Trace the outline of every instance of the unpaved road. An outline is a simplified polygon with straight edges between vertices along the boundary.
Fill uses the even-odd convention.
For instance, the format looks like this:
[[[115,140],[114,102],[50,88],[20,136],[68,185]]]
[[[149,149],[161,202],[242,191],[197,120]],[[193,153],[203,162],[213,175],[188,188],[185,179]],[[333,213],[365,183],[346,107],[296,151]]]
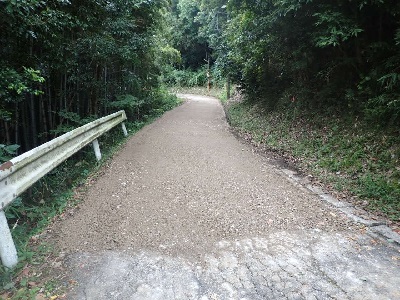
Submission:
[[[65,264],[70,271],[71,279],[77,282],[68,294],[69,299],[318,299],[400,299],[400,254],[397,248],[372,237],[360,226],[351,222],[345,215],[313,193],[292,183],[269,159],[258,154],[249,146],[238,141],[229,130],[221,105],[216,99],[186,94],[187,102],[170,112],[132,137],[87,192],[86,199],[73,215],[54,225],[55,239],[59,248],[67,254]]]

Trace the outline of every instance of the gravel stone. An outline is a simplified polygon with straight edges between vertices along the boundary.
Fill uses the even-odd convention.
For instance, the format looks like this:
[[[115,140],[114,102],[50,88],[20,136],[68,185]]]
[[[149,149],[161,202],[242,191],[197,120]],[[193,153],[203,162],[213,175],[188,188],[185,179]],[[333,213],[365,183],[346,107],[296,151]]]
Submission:
[[[187,101],[133,136],[89,189],[78,211],[53,226],[54,238],[58,247],[68,253],[65,263],[71,272],[71,278],[78,283],[68,294],[69,299],[340,299],[399,299],[400,273],[398,248],[380,242],[365,234],[365,230],[310,190],[296,184],[283,172],[278,172],[270,159],[260,155],[249,146],[235,138],[227,124],[223,110],[218,100],[206,96],[184,95]]]

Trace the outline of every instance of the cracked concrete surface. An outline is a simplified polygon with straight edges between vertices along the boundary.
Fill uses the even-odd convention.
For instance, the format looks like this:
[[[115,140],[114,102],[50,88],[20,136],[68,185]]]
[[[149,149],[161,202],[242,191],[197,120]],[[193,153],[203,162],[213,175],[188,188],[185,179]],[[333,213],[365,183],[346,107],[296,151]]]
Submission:
[[[70,266],[80,265],[79,278],[83,283],[75,292],[73,299],[252,299],[400,299],[399,280],[399,265],[394,263],[390,251],[395,254],[394,249],[388,250],[385,245],[377,244],[370,238],[359,236],[357,240],[348,235],[336,233],[324,233],[318,230],[311,230],[293,233],[278,232],[263,238],[259,237],[232,241],[220,241],[210,253],[205,254],[203,260],[195,262],[179,257],[164,256],[156,253],[143,252],[133,255],[111,252],[100,254],[77,254],[70,256],[68,262]]]
[[[132,137],[88,192],[85,200],[73,215],[54,225],[55,239],[59,248],[68,254],[65,263],[70,271],[70,277],[78,283],[68,293],[69,299],[317,299],[400,299],[400,255],[398,247],[381,241],[368,234],[365,226],[357,225],[335,206],[322,200],[317,194],[298,184],[273,166],[268,158],[259,155],[249,146],[241,143],[230,132],[221,106],[216,99],[200,96],[186,95],[187,102],[167,114]]]

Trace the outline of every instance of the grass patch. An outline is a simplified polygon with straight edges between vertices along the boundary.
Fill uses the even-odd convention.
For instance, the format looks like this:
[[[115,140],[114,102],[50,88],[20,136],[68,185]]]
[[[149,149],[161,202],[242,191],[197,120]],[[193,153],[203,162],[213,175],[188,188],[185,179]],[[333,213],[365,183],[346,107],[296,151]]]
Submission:
[[[226,101],[226,92],[225,88],[213,87],[209,92],[206,86],[186,87],[181,87],[175,86],[177,87],[172,87],[168,88],[170,92],[170,93],[177,94],[191,94],[209,96],[215,97],[221,99],[222,101]]]
[[[53,248],[49,245],[44,244],[41,240],[41,234],[52,221],[57,216],[64,212],[66,208],[74,206],[81,201],[80,196],[76,191],[80,189],[85,189],[86,183],[124,144],[128,138],[123,136],[121,126],[117,126],[99,138],[100,147],[102,152],[102,160],[98,163],[90,145],[86,147],[65,161],[37,182],[26,192],[13,202],[5,211],[18,253],[19,261],[16,267],[11,270],[6,269],[0,263],[0,299],[35,299],[38,295],[46,299],[61,293],[60,286],[54,279],[48,278],[47,270],[41,266],[58,257],[58,253],[54,253]],[[174,96],[166,94],[163,98],[157,99],[156,106],[139,120],[126,123],[128,134],[132,135],[146,125],[152,122],[166,111],[178,105],[180,101]]]
[[[370,124],[364,123],[356,119],[341,117],[333,114],[300,113],[295,106],[273,111],[268,110],[259,105],[245,102],[229,104],[227,108],[228,119],[233,127],[250,138],[255,144],[262,144],[272,151],[277,151],[295,162],[297,167],[305,173],[311,175],[340,192],[345,192],[354,198],[368,202],[367,208],[396,222],[400,221],[400,137],[381,128],[371,128]]]

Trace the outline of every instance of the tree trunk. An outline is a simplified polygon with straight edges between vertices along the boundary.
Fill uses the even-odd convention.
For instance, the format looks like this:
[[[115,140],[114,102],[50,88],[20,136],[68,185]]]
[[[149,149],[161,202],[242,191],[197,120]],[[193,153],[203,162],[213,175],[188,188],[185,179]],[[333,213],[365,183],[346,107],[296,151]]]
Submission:
[[[42,95],[40,95],[40,102],[41,110],[40,108],[41,114],[41,122],[42,126],[41,127],[41,133],[43,133],[44,138],[44,142],[46,142],[49,140],[48,133],[48,125],[45,106],[44,100]]]
[[[51,130],[54,129],[53,124],[52,111],[52,94],[51,87],[50,83],[47,83],[48,99],[47,111],[48,117],[47,116],[48,122],[48,124],[49,134]]]
[[[31,147],[28,137],[29,129],[27,117],[27,104],[24,102],[21,103],[22,108],[21,111],[22,127],[23,147],[24,151],[27,151],[32,148]]]
[[[4,120],[4,122],[3,120],[5,130],[6,144],[11,144],[10,137],[9,126],[8,122]]]
[[[38,145],[37,124],[36,119],[34,100],[34,95],[31,94],[29,97],[30,102],[30,108],[29,106],[30,113],[31,125],[30,123],[32,138],[32,148],[34,148],[38,146]]]
[[[18,103],[15,103],[15,135],[14,142],[15,144],[19,144],[19,114]]]

